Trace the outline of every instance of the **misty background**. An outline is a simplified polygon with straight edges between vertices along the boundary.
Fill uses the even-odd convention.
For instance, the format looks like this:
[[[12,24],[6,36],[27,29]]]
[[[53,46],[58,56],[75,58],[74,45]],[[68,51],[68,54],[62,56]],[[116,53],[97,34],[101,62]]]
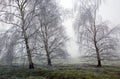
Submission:
[[[82,54],[82,52],[79,52],[79,47],[77,41],[77,35],[75,31],[74,30],[74,23],[73,23],[75,19],[74,16],[75,18],[74,12],[76,11],[74,10],[76,6],[75,6],[77,2],[77,0],[57,0],[60,1],[60,6],[63,6],[61,7],[65,9],[63,10],[67,10],[69,11],[73,14],[72,16],[74,17],[68,17],[70,16],[66,17],[66,19],[62,22],[64,23],[62,23],[66,31],[67,35],[70,39],[68,40],[66,44],[66,48],[68,52],[71,56],[73,58],[77,58],[81,56]],[[99,10],[97,14],[98,17],[102,19],[102,21],[108,21],[108,25],[109,23],[110,27],[113,27],[120,24],[120,9],[119,11],[120,5],[120,0],[105,0],[105,2],[104,0],[100,6]],[[12,26],[7,25],[3,23],[1,23],[0,28],[0,32],[4,32],[10,28]]]

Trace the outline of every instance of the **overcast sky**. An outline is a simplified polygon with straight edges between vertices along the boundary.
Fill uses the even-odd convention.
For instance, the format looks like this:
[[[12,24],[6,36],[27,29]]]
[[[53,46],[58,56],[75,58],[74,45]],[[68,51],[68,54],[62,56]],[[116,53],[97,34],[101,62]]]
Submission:
[[[120,24],[120,0],[102,0],[105,1],[101,4],[98,15],[101,16],[103,21],[110,21],[111,24],[114,25]],[[73,30],[72,25],[72,20],[70,19],[64,23],[65,27],[67,28],[67,32],[68,34],[71,38],[70,42],[67,43],[68,47],[67,48],[69,53],[71,53],[72,57],[74,57],[79,56],[80,52],[79,51],[76,43],[76,39],[75,35],[76,35]],[[73,6],[72,6],[75,0],[61,0],[61,4],[64,8],[68,9],[72,9]]]
[[[120,0],[105,0],[104,4],[103,2],[100,8],[100,12],[99,13],[102,17],[103,20],[109,20],[112,24],[117,25],[115,24],[120,24]]]
[[[100,8],[100,12],[99,13],[102,17],[103,20],[109,20],[111,23],[117,25],[115,24],[120,24],[120,0],[102,0],[104,1],[101,6]],[[72,6],[75,0],[61,0],[61,3],[64,8],[69,8],[67,9],[74,7]],[[3,29],[9,28],[3,25],[1,25],[0,28],[0,30],[5,30]]]
[[[120,0],[103,0],[104,2],[103,1],[100,7],[99,14],[100,15],[101,15],[103,20],[108,20],[112,22],[114,24],[120,24]],[[66,8],[70,8],[74,7],[72,6],[75,0],[61,0],[62,7],[63,6]]]

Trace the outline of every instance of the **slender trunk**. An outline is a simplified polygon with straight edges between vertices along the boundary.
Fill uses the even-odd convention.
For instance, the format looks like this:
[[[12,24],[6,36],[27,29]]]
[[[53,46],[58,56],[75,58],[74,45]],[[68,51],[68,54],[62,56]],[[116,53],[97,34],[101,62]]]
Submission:
[[[34,69],[34,64],[33,63],[31,54],[29,45],[28,40],[28,39],[25,28],[25,5],[27,4],[27,0],[25,0],[21,3],[20,4],[19,0],[17,0],[17,4],[20,12],[22,25],[21,29],[22,29],[24,39],[26,48],[26,50],[28,58],[29,65],[29,69]]]
[[[102,66],[101,61],[99,49],[97,45],[97,39],[96,38],[97,34],[95,22],[94,20],[94,44],[96,52],[97,58],[97,67],[101,67]]]
[[[48,66],[52,66],[51,59],[49,53],[47,51],[47,56]]]
[[[98,62],[97,67],[101,67],[102,65],[101,64],[101,60],[98,47],[97,48],[97,44],[95,40],[94,41],[95,48],[97,57],[97,64]]]
[[[32,59],[30,50],[28,42],[28,39],[25,35],[24,33],[24,36],[26,48],[27,52],[29,65],[29,69],[34,69],[34,65]]]
[[[47,58],[48,66],[52,66],[52,64],[49,51],[48,44],[48,32],[47,34],[48,30],[46,29],[48,29],[46,25],[45,27],[45,36],[44,37],[45,41],[44,41],[46,53]]]
[[[48,50],[48,45],[47,40],[46,38],[45,44],[45,48],[47,59],[48,66],[52,66],[50,55],[49,51]]]
[[[96,45],[95,45],[97,57],[97,63],[98,61],[97,67],[101,67],[102,65],[101,64],[101,60],[100,56],[99,51]]]
[[[28,58],[29,65],[29,69],[34,69],[34,65],[32,59],[30,50],[28,40],[28,38],[26,34],[25,27],[24,29],[25,25],[24,14],[22,14],[22,23],[23,21],[22,29],[25,42],[26,50]],[[22,12],[21,11],[21,13],[22,13]]]
[[[34,69],[34,65],[32,59],[29,45],[28,40],[28,38],[26,34],[25,25],[24,14],[21,10],[22,20],[22,24],[23,22],[22,29],[25,42],[26,50],[28,58],[29,65],[29,69]]]

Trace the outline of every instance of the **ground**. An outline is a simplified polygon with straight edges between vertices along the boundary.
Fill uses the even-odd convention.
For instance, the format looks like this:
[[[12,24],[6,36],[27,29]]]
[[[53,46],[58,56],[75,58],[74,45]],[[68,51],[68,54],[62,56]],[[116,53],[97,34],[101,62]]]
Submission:
[[[49,69],[45,68],[47,69],[43,68],[45,69],[39,68],[30,70],[26,68],[12,68],[0,67],[0,79],[120,79],[120,67],[112,66],[105,66],[101,68],[97,68],[96,66],[86,66],[82,67],[76,66],[56,66],[56,67]]]

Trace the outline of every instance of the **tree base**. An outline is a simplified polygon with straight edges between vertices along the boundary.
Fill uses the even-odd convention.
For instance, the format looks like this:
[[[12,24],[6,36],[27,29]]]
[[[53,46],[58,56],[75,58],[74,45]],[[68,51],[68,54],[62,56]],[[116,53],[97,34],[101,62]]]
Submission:
[[[29,69],[34,69],[34,64],[33,63],[29,65]]]
[[[102,67],[102,65],[97,65],[97,67]]]

